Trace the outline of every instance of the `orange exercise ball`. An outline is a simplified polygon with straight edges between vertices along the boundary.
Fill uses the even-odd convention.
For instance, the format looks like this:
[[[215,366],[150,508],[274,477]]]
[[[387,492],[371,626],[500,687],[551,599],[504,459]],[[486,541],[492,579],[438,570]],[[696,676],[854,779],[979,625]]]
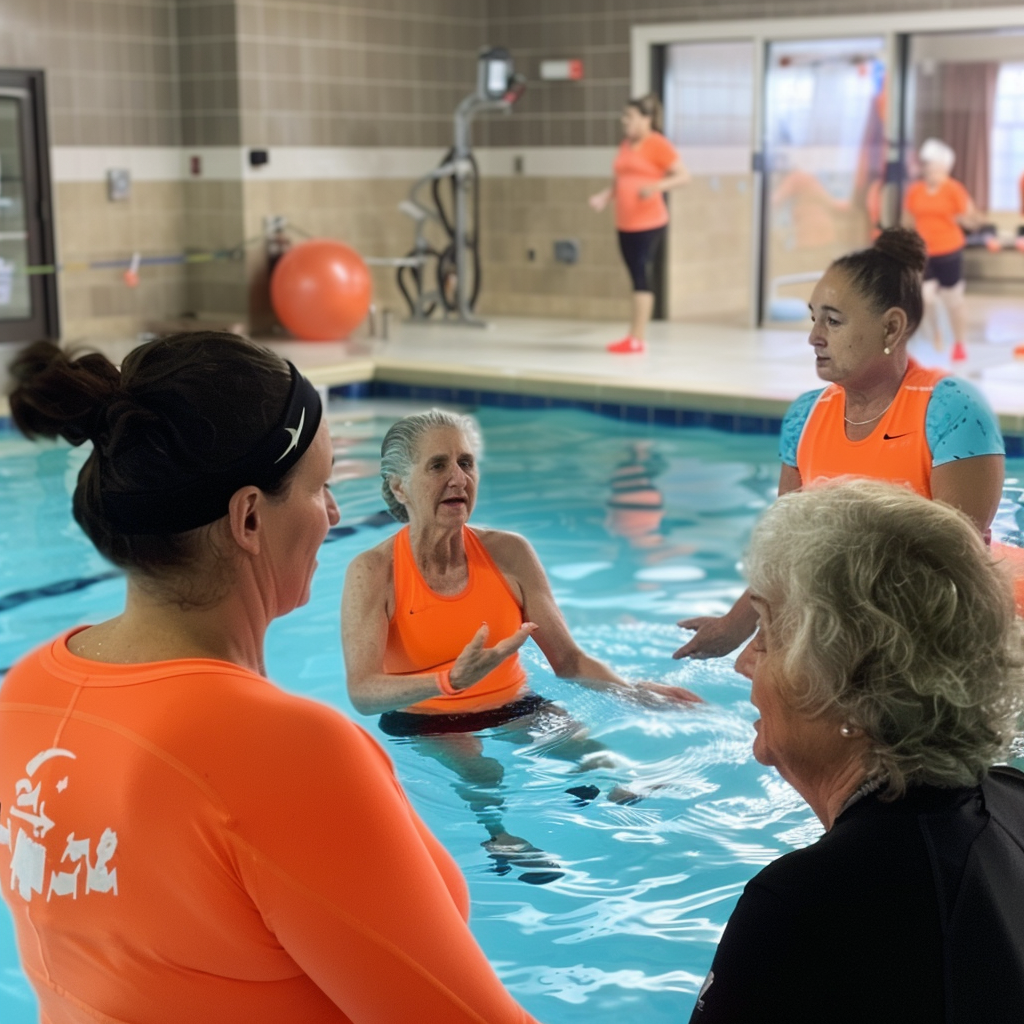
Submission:
[[[271,301],[275,314],[288,331],[301,340],[324,341],[344,339],[366,316],[371,302],[372,286],[370,272],[358,253],[344,244],[328,239],[311,239],[296,245],[283,255],[273,270],[270,283]]]

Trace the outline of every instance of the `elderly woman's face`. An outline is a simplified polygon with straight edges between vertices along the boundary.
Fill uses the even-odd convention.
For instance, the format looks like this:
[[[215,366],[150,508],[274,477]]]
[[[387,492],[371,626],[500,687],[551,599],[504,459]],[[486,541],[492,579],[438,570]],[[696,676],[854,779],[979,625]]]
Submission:
[[[938,187],[950,177],[950,168],[943,162],[934,160],[923,163],[922,168],[922,177],[929,186],[933,188]]]
[[[813,324],[808,341],[814,350],[816,372],[822,380],[842,384],[856,381],[867,374],[885,375],[899,372],[896,362],[884,353],[886,342],[886,317],[875,312],[869,300],[859,292],[845,272],[831,267],[815,286],[809,305]]]
[[[775,766],[783,777],[801,793],[813,788],[822,777],[827,777],[844,756],[837,723],[825,716],[810,717],[795,708],[790,698],[790,683],[782,674],[782,652],[774,648],[770,635],[771,611],[766,602],[754,596],[753,602],[759,616],[758,632],[737,659],[736,670],[751,680],[751,702],[761,715],[755,723],[754,757],[761,764]]]
[[[462,431],[453,427],[436,427],[423,434],[417,445],[414,463],[408,479],[392,484],[394,494],[406,507],[411,522],[433,522],[442,527],[459,526],[467,521],[474,508],[478,481],[478,471],[475,454],[468,439]]]

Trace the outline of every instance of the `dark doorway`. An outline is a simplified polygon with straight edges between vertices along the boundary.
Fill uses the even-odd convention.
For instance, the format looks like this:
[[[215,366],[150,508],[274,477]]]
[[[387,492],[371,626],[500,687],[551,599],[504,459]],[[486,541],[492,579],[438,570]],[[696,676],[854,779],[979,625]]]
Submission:
[[[39,273],[40,268],[52,267],[55,262],[48,134],[46,129],[44,72],[40,71],[0,70],[0,342],[59,338],[59,325],[56,280],[53,272]]]

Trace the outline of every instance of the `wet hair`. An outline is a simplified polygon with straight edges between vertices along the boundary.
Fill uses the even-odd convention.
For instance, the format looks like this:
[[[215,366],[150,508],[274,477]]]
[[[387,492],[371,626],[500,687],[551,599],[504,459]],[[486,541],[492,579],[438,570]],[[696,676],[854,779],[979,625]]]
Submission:
[[[225,469],[251,451],[253,444],[275,426],[288,401],[291,382],[290,366],[276,354],[237,335],[219,332],[194,332],[160,338],[130,351],[119,369],[105,355],[94,351],[66,352],[51,342],[33,342],[17,356],[9,368],[14,384],[10,397],[12,421],[28,437],[64,438],[75,446],[90,440],[94,446],[79,474],[73,500],[74,517],[101,554],[120,568],[156,579],[172,577],[195,563],[207,526],[178,533],[130,533],[117,529],[104,509],[103,495],[169,491]],[[285,493],[293,473],[289,472],[264,492],[273,495]]]
[[[400,522],[409,522],[408,512],[405,507],[394,495],[391,485],[392,478],[407,480],[415,462],[419,441],[425,433],[436,428],[452,428],[461,431],[469,442],[475,456],[479,457],[482,453],[482,438],[476,423],[471,417],[436,408],[424,412],[411,415],[396,422],[388,429],[381,446],[381,491],[389,512],[393,518]]]
[[[926,262],[924,242],[916,232],[905,228],[897,227],[883,230],[870,248],[860,250],[838,258],[830,266],[844,272],[860,293],[870,301],[875,312],[880,315],[893,307],[903,310],[907,317],[907,337],[911,336],[920,324],[923,314],[922,277]]]
[[[914,783],[951,787],[975,785],[994,762],[1004,759],[1019,728],[1024,701],[1024,623],[1016,618],[1011,581],[986,547],[976,527],[958,510],[890,483],[845,478],[784,495],[768,509],[754,531],[746,569],[753,593],[767,602],[771,620],[764,626],[769,654],[778,651],[777,674],[790,714],[821,715],[862,728],[871,743],[867,773],[886,779],[886,796],[897,797]]]
[[[650,119],[652,130],[661,131],[663,123],[661,100],[653,93],[649,93],[641,97],[629,99],[626,106],[634,108],[642,115]]]

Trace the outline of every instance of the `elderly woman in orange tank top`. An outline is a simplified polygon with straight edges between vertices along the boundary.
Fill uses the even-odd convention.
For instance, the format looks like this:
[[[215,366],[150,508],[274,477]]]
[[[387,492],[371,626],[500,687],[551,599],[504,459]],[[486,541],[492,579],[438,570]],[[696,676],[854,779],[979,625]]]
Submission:
[[[414,737],[421,749],[457,772],[461,789],[491,836],[484,844],[503,865],[513,855],[516,863],[537,866],[537,851],[504,830],[497,787],[504,773],[500,762],[483,756],[477,730],[507,725],[500,736],[522,744],[525,732],[538,723],[561,729],[565,738],[548,752],[590,768],[608,760],[603,748],[563,711],[531,691],[517,652],[531,635],[558,676],[650,706],[691,702],[700,699],[683,688],[646,682],[629,683],[577,646],[557,605],[540,561],[530,544],[518,534],[467,526],[476,500],[480,438],[471,418],[436,409],[400,420],[390,428],[382,444],[382,492],[393,517],[408,524],[394,536],[353,559],[346,577],[342,605],[342,628],[348,689],[354,707],[364,714],[381,714],[380,727],[390,735]]]
[[[815,355],[817,375],[829,386],[801,395],[789,409],[782,424],[780,496],[817,479],[851,475],[902,483],[926,497],[944,501],[966,512],[986,539],[1002,494],[1005,446],[994,414],[979,391],[969,382],[940,370],[924,369],[908,356],[906,343],[921,321],[923,309],[921,277],[927,257],[919,235],[904,228],[883,230],[873,247],[836,259],[815,287],[809,306],[814,324],[809,339]],[[696,632],[674,657],[714,658],[731,652],[753,633],[757,615],[745,593],[725,616],[689,618],[678,625]]]

